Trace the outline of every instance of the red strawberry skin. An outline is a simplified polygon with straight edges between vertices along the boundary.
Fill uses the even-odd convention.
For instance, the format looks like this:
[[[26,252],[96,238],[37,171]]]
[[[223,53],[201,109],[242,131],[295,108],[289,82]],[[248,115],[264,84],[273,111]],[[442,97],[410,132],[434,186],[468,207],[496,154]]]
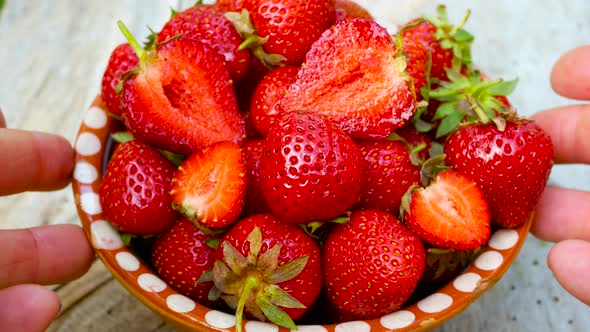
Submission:
[[[307,54],[305,66],[299,72],[297,80],[290,88],[288,93],[280,101],[278,107],[281,112],[308,110],[322,115],[339,126],[354,139],[380,139],[385,138],[411,118],[416,110],[416,100],[410,88],[410,84],[395,58],[396,50],[389,33],[382,27],[373,21],[364,19],[341,20],[322,35]]]
[[[526,222],[533,211],[546,184],[553,164],[554,151],[551,139],[535,123],[528,120],[523,120],[515,122],[508,122],[504,131],[499,131],[495,125],[477,125],[461,128],[449,137],[445,145],[446,163],[470,176],[483,190],[491,210],[493,222],[503,227],[518,227]]]
[[[173,177],[170,192],[173,201],[181,212],[190,219],[198,222],[208,228],[225,228],[237,220],[243,208],[246,188],[245,171],[241,150],[236,144],[229,142],[220,142],[200,152],[192,154],[179,166]]]
[[[231,22],[224,15],[224,11],[216,5],[201,4],[191,7],[179,13],[166,23],[158,35],[158,42],[162,43],[180,34],[185,38],[194,39],[214,49],[223,56],[228,66],[231,76],[234,81],[239,81],[244,78],[250,65],[251,57],[248,50],[243,50],[239,51],[238,48],[243,41]]]
[[[413,79],[416,95],[422,98],[421,93],[421,89],[427,84],[428,76],[427,78],[428,64],[430,57],[427,49],[424,45],[417,41],[412,39],[405,39],[403,42],[403,50],[407,58],[407,66],[406,70],[409,76]]]
[[[100,201],[106,218],[124,233],[139,235],[151,235],[158,234],[166,230],[179,218],[179,214],[172,209],[172,201],[168,192],[170,187],[172,178],[176,167],[157,150],[141,142],[135,140],[118,145],[108,165],[99,190]]]
[[[328,237],[323,248],[323,258],[326,290],[329,299],[337,308],[354,316],[366,319],[375,318],[399,309],[409,298],[415,289],[425,267],[426,252],[419,238],[411,232],[393,215],[379,210],[360,210],[352,213],[349,222],[337,226]]]
[[[312,44],[319,38],[321,34],[335,22],[336,16],[333,1],[323,0],[311,0],[307,1],[291,0],[278,1],[274,0],[245,0],[243,7],[249,11],[252,22],[256,28],[258,35],[263,38],[268,36],[268,41],[261,46],[267,54],[279,54],[285,57],[284,65],[300,65],[303,61]]]
[[[260,214],[240,220],[224,235],[216,253],[216,259],[223,261],[223,249],[228,243],[238,250],[240,254],[247,257],[250,250],[249,246],[245,246],[247,238],[254,228],[258,227],[262,234],[262,246],[258,257],[266,252],[277,244],[281,245],[278,267],[286,263],[307,255],[309,256],[306,266],[301,273],[294,278],[275,284],[279,287],[298,300],[308,309],[314,303],[322,287],[322,277],[321,254],[319,245],[298,226],[293,224],[286,224],[270,214]],[[307,309],[296,309],[282,308],[294,321],[305,313]]]
[[[246,0],[219,0],[215,3],[219,8],[227,12],[229,11],[233,11],[235,12],[240,11],[243,9],[243,5],[245,1]]]
[[[402,197],[413,184],[419,184],[421,179],[420,174],[420,167],[412,164],[409,152],[405,144],[401,141],[392,141],[385,140],[381,141],[370,141],[358,143],[364,160],[364,176],[365,180],[360,200],[360,206],[364,208],[371,208],[383,210],[397,216],[399,213]]]
[[[242,149],[245,171],[246,169],[246,195],[244,208],[243,212],[247,215],[250,215],[269,212],[269,209],[264,198],[260,185],[260,179],[259,175],[261,166],[260,161],[265,147],[264,140],[254,140],[246,143]]]
[[[241,144],[245,134],[244,122],[238,111],[235,94],[228,70],[223,64],[223,60],[221,56],[201,43],[187,39],[179,39],[161,46],[154,59],[150,59],[139,74],[125,83],[123,91],[123,101],[124,107],[123,120],[134,136],[150,144],[175,153],[187,155],[221,141],[229,141]]]
[[[402,31],[402,37],[405,42],[412,41],[422,44],[426,49],[431,51],[432,61],[430,73],[431,77],[443,80],[447,80],[446,68],[451,68],[454,55],[452,49],[444,49],[436,37],[437,28],[431,21],[424,20],[423,22],[411,28]],[[418,23],[418,18],[407,23],[406,26],[410,26]]]
[[[369,12],[365,8],[353,1],[349,0],[335,0],[334,2],[336,13],[336,21],[345,20],[343,19],[361,18],[373,20],[373,18]]]
[[[254,92],[251,103],[251,110],[254,123],[258,132],[264,137],[267,133],[269,128],[276,120],[280,115],[275,105],[287,92],[291,84],[295,82],[300,67],[294,66],[278,67],[266,75],[259,84]]]
[[[266,146],[260,162],[260,185],[269,208],[279,218],[288,222],[299,223],[314,221],[322,221],[337,217],[353,206],[360,194],[362,183],[362,159],[360,151],[354,141],[333,124],[316,114],[301,112],[294,112],[283,115],[271,128],[266,138]]]
[[[167,284],[180,293],[200,303],[209,306],[213,306],[212,302],[208,300],[208,293],[214,285],[212,281],[207,281],[196,284],[203,273],[213,268],[215,253],[215,249],[209,246],[206,241],[215,239],[214,236],[205,234],[191,222],[186,219],[182,219],[175,223],[173,227],[159,237],[152,248],[151,260],[157,273]]]
[[[409,206],[404,212],[404,219],[408,228],[416,234],[426,243],[436,248],[459,250],[472,250],[483,246],[488,240],[490,236],[490,211],[483,192],[473,180],[460,171],[449,169],[438,173],[432,183],[427,188],[420,188],[412,191]]]
[[[116,87],[121,81],[121,75],[136,67],[139,61],[135,53],[129,44],[125,43],[117,46],[113,51],[110,57],[102,79],[101,88],[102,98],[106,105],[109,112],[120,117],[122,114],[122,109],[121,100],[116,91]]]

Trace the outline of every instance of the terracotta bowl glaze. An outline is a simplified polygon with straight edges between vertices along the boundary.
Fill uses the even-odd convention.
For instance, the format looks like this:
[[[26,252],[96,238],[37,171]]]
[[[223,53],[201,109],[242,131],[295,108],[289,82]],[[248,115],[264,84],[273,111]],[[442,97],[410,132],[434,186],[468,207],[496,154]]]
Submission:
[[[127,290],[171,325],[182,331],[234,331],[234,315],[207,308],[176,292],[160,279],[153,270],[124,245],[118,233],[103,216],[98,194],[103,169],[109,149],[109,135],[115,121],[108,117],[101,99],[98,97],[87,111],[75,142],[76,160],[73,184],[76,205],[84,231],[98,256],[113,275]],[[532,216],[522,227],[515,229],[500,229],[494,231],[488,243],[479,256],[460,274],[437,291],[400,310],[377,319],[329,325],[315,325],[299,326],[299,331],[305,332],[352,331],[358,332],[381,331],[425,331],[438,325],[458,314],[496,283],[507,270],[515,258],[526,239],[532,220]],[[244,321],[246,332],[289,331],[271,324],[254,321]]]

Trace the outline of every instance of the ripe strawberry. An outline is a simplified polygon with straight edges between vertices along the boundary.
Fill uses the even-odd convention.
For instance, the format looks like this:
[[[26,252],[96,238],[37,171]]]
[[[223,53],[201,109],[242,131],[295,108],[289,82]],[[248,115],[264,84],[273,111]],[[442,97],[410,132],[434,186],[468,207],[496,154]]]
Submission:
[[[361,210],[352,213],[348,222],[337,226],[328,237],[323,248],[323,259],[326,289],[329,300],[339,309],[354,316],[367,319],[375,318],[399,309],[407,300],[415,289],[425,266],[425,250],[420,239],[391,214],[377,210]]]
[[[400,29],[402,37],[404,41],[412,40],[420,43],[431,52],[431,68],[430,73],[432,77],[443,81],[447,79],[446,69],[455,68],[461,69],[464,66],[470,68],[471,64],[471,45],[474,39],[472,35],[463,28],[470,15],[469,10],[460,25],[454,26],[448,22],[446,8],[443,4],[438,7],[438,17],[426,19],[427,20],[417,19],[411,20]]]
[[[102,79],[101,88],[102,98],[106,105],[109,112],[116,116],[120,117],[122,114],[122,109],[121,100],[117,92],[117,86],[120,84],[122,75],[132,69],[136,67],[139,61],[135,53],[129,44],[119,44],[113,51],[110,57]]]
[[[286,112],[300,110],[310,110],[325,117],[339,126],[347,133],[356,139],[378,139],[386,137],[409,120],[416,110],[416,101],[405,73],[405,60],[401,57],[394,57],[396,50],[393,42],[386,30],[373,21],[363,19],[341,20],[322,35],[307,55],[305,66],[300,70],[297,80],[278,104],[279,112]]]
[[[287,92],[290,86],[296,79],[300,67],[294,66],[284,66],[276,69],[267,74],[259,84],[254,92],[251,102],[251,110],[255,126],[260,134],[264,137],[267,133],[269,128],[276,120],[280,115],[275,105]]]
[[[241,220],[224,235],[217,250],[213,273],[213,278],[221,296],[231,308],[236,309],[236,330],[241,332],[243,310],[262,321],[269,320],[286,328],[297,329],[293,321],[301,317],[315,301],[322,287],[322,271],[319,245],[297,225],[282,223],[269,214],[254,216]]]
[[[412,185],[420,183],[420,167],[412,163],[408,149],[404,142],[400,141],[395,141],[383,140],[381,141],[370,141],[359,143],[359,147],[364,158],[364,174],[365,182],[361,192],[360,203],[360,207],[379,209],[390,213],[394,215],[399,215],[400,206],[402,198],[406,192]]]
[[[196,221],[208,228],[223,228],[233,223],[239,216],[243,207],[246,187],[245,170],[241,150],[236,144],[229,142],[220,142],[202,151],[193,154],[183,161],[174,175],[170,192],[175,208],[192,221]]]
[[[503,131],[493,124],[467,126],[460,129],[449,137],[445,146],[445,151],[447,164],[465,173],[475,180],[483,191],[489,204],[493,220],[497,224],[503,227],[517,227],[523,224],[529,217],[538,202],[539,197],[545,186],[553,164],[554,151],[550,138],[533,122],[526,120],[508,121]]]
[[[415,92],[419,99],[422,100],[423,98],[421,91],[427,84],[428,80],[428,68],[430,59],[428,49],[418,42],[412,39],[407,39],[402,41],[402,48],[407,60],[407,65],[406,72],[413,80]]]
[[[260,179],[259,174],[261,165],[260,162],[263,152],[264,146],[264,140],[254,140],[245,144],[242,150],[243,157],[246,174],[246,189],[244,211],[245,214],[249,215],[268,212],[269,209],[264,199],[260,184]]]
[[[231,77],[237,82],[244,78],[249,68],[251,55],[248,50],[237,50],[243,41],[231,22],[224,15],[224,11],[216,5],[200,4],[189,8],[177,14],[170,19],[158,34],[158,42],[163,43],[178,35],[182,35],[182,37],[196,40],[212,48],[224,57],[229,69]]]
[[[283,62],[284,65],[300,65],[303,61],[312,44],[319,38],[321,34],[333,24],[336,18],[333,1],[329,0],[311,0],[307,1],[289,0],[280,1],[272,0],[245,0],[242,7],[249,12],[249,17],[236,15],[232,19],[237,29],[246,41],[248,46],[253,49],[253,53],[268,66],[273,66]]]
[[[471,178],[456,170],[444,170],[436,175],[434,181],[425,188],[412,189],[408,194],[408,201],[404,201],[402,208],[405,224],[424,241],[432,246],[443,249],[470,250],[478,248],[484,245],[490,237],[490,212],[484,194]]]
[[[291,112],[283,115],[270,129],[266,138],[264,153],[261,158],[260,181],[261,188],[267,203],[272,212],[282,220],[294,223],[303,223],[313,221],[324,221],[338,216],[347,211],[358,199],[362,184],[362,156],[355,142],[336,126],[317,114],[298,112]]]
[[[173,175],[176,167],[157,150],[137,140],[133,140],[119,145],[116,149],[108,165],[99,190],[100,201],[105,217],[118,228],[121,232],[138,235],[152,235],[161,233],[171,226],[179,217],[178,213],[171,208],[172,199],[168,193]]]
[[[151,261],[157,273],[167,284],[180,293],[202,304],[209,306],[214,304],[208,300],[208,295],[214,284],[207,276],[213,269],[215,249],[206,242],[215,240],[214,236],[205,234],[190,221],[186,219],[181,219],[170,229],[159,237],[152,248]]]
[[[344,19],[353,18],[361,18],[373,20],[373,18],[369,12],[363,7],[355,2],[351,0],[335,0],[334,3],[336,14],[336,22]]]
[[[189,154],[221,141],[242,142],[244,134],[244,124],[237,108],[236,98],[228,71],[221,56],[200,42],[188,39],[178,39],[162,45],[158,50],[143,50],[121,23],[121,28],[140,59],[140,65],[134,76],[128,79],[124,84],[122,97],[124,106],[123,120],[135,137],[160,148],[180,154]]]
[[[231,11],[235,12],[239,12],[243,9],[243,5],[246,0],[219,0],[215,3],[219,8],[227,12]]]

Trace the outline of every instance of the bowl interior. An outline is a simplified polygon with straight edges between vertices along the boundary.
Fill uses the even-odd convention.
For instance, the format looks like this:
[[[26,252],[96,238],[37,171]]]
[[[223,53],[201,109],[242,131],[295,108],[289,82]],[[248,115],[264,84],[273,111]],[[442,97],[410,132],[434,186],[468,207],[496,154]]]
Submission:
[[[167,322],[181,330],[206,331],[227,331],[234,329],[234,315],[207,308],[176,292],[158,277],[150,267],[141,260],[137,254],[124,245],[117,231],[104,218],[98,195],[98,191],[111,146],[110,133],[116,122],[108,116],[101,98],[97,97],[86,112],[75,143],[76,159],[73,184],[73,188],[77,210],[84,230],[96,253],[115,278],[119,280],[127,290],[148,307],[163,317]],[[532,222],[532,217],[522,226],[515,229],[496,229],[480,255],[456,278],[433,293],[400,310],[377,319],[329,325],[312,325],[299,328],[305,331],[380,331],[386,329],[400,331],[418,331],[427,330],[449,319],[463,310],[483,293],[494,285],[507,270],[518,253],[525,240]],[[274,325],[255,321],[245,321],[246,331],[288,331]]]

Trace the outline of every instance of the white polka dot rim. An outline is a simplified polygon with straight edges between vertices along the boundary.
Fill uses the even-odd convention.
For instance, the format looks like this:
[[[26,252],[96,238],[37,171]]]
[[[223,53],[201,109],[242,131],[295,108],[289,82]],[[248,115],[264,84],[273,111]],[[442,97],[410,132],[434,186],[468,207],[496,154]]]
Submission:
[[[235,326],[235,316],[222,312],[216,310],[212,310],[205,314],[205,321],[210,325],[216,328],[225,329],[231,328],[231,327]]]
[[[352,321],[354,322],[349,322],[338,324],[337,324],[335,328],[335,332],[367,332],[371,331],[371,326],[367,323],[363,321]]]
[[[101,149],[101,144],[97,136],[91,133],[86,132],[79,135],[75,145],[75,149],[77,153],[83,156],[91,156],[97,154]]]
[[[74,171],[73,178],[79,182],[85,184],[91,184],[98,179],[98,172],[94,166],[84,161],[81,161],[76,163]]]
[[[89,192],[80,195],[80,201],[81,207],[83,211],[90,215],[96,215],[102,213],[102,207],[101,207],[99,195],[93,192]]]
[[[156,276],[148,273],[144,273],[139,276],[137,280],[140,287],[144,290],[153,293],[157,293],[161,292],[166,289],[167,286],[166,283]]]
[[[115,257],[119,265],[123,270],[131,272],[133,271],[137,271],[140,267],[140,262],[135,256],[128,252],[118,252]]]
[[[328,330],[324,327],[320,325],[301,325],[303,326],[298,326],[298,329],[296,330],[291,330],[291,332],[328,332]]]
[[[480,275],[475,273],[469,272],[459,276],[454,280],[453,285],[456,289],[462,292],[469,293],[473,292],[477,288],[478,282],[482,279]]]
[[[446,294],[440,293],[435,293],[431,295],[418,302],[417,305],[420,310],[426,313],[436,313],[441,312],[448,308],[452,305],[453,301],[452,297]]]
[[[84,117],[84,122],[89,128],[98,129],[103,128],[107,123],[107,116],[105,111],[98,107],[91,107],[87,112],[85,118]]]
[[[187,313],[195,309],[196,303],[192,300],[185,296],[178,294],[172,294],[166,298],[166,303],[169,309],[175,312],[180,313]]]
[[[248,332],[277,332],[279,331],[279,327],[273,324],[256,321],[248,321],[245,325],[245,331]]]
[[[118,233],[110,223],[101,219],[100,221],[95,221],[90,224],[90,229],[92,237],[92,242],[93,246],[97,249],[110,250],[116,250],[123,247],[124,245]]]
[[[384,327],[388,329],[399,329],[404,328],[410,325],[414,322],[416,318],[415,314],[410,311],[405,310],[401,310],[384,316],[380,319],[380,324]]]
[[[493,234],[489,241],[489,246],[494,249],[499,250],[507,250],[513,248],[518,242],[519,236],[517,231],[512,229],[505,229],[497,231]]]
[[[476,259],[474,264],[478,268],[482,270],[488,271],[497,269],[502,265],[503,261],[503,256],[499,252],[493,251],[488,251],[483,253]]]

